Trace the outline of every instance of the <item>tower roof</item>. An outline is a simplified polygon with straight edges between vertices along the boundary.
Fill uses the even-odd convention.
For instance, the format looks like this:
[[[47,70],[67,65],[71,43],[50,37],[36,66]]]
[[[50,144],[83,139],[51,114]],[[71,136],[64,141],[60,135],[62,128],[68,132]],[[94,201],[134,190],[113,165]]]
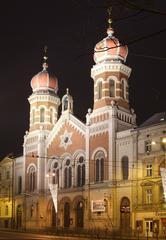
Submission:
[[[125,62],[128,54],[128,47],[125,45],[120,44],[119,40],[114,36],[114,31],[111,25],[112,21],[110,17],[110,15],[111,11],[109,9],[109,18],[108,20],[109,26],[107,30],[107,36],[98,43],[95,45],[94,52],[94,60],[97,64],[98,63],[109,61],[117,61],[121,60],[121,61]]]
[[[56,94],[58,90],[58,81],[56,77],[49,74],[48,71],[43,69],[43,70],[34,76],[31,81],[31,85],[33,92],[35,92],[45,90],[50,90],[55,92]]]
[[[35,75],[32,79],[31,81],[31,85],[33,92],[43,91],[45,90],[49,90],[54,92],[57,93],[58,89],[58,82],[57,78],[53,75],[49,74],[48,69],[47,71],[48,66],[47,61],[48,57],[47,56],[47,47],[45,47],[44,52],[45,53],[43,59],[44,59],[43,66],[43,70]]]

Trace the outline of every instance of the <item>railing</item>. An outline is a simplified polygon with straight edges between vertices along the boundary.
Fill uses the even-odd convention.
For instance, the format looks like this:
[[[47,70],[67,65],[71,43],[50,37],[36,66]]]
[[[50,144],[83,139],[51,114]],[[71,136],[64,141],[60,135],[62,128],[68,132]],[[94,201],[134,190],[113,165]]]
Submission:
[[[139,204],[135,206],[134,206],[136,210],[142,210],[140,211],[145,210],[149,210],[153,212],[162,211],[160,210],[165,210],[166,208],[166,202],[162,201],[164,202],[161,202],[157,204]]]
[[[126,232],[122,230],[118,229],[109,229],[107,228],[103,229],[99,228],[95,227],[97,228],[86,229],[82,228],[49,228],[45,229],[47,233],[53,235],[79,237],[84,237],[90,239],[110,239],[108,240],[113,239],[129,239],[125,237],[128,237],[134,236],[134,232],[130,231],[132,230],[128,228]],[[132,239],[136,239],[133,237],[132,237]]]

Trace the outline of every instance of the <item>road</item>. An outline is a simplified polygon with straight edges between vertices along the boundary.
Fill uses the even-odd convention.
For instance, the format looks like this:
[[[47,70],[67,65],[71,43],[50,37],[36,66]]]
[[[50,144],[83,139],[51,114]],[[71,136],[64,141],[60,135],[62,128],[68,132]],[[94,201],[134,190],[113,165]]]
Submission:
[[[19,240],[46,240],[44,239],[51,240],[55,239],[62,240],[71,240],[76,239],[74,240],[81,239],[79,238],[70,237],[56,236],[44,235],[38,234],[26,233],[14,232],[10,232],[0,231],[0,240],[12,240],[10,239]],[[87,238],[81,238],[83,240],[87,240]]]

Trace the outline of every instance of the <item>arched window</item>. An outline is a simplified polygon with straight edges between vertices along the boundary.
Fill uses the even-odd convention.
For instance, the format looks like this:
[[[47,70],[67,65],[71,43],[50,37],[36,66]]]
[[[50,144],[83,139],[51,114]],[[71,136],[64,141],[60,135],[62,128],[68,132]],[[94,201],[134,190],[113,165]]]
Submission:
[[[98,99],[101,99],[102,97],[102,81],[99,81],[98,84]]]
[[[125,82],[126,81],[122,80],[122,98],[125,99]]]
[[[97,153],[95,159],[95,166],[96,180],[95,178],[96,182],[102,182],[104,179],[104,153],[100,151],[100,152]]]
[[[35,110],[33,108],[32,113],[32,124],[36,123],[35,122]]]
[[[126,156],[124,156],[121,161],[122,163],[122,176],[123,180],[127,180],[128,179],[129,169],[128,163],[129,165],[128,157]]]
[[[45,121],[45,110],[46,109],[42,108],[40,110],[40,121],[41,123]]]
[[[34,166],[31,166],[29,170],[29,191],[32,192],[35,190],[35,187],[36,183],[35,185],[36,178],[36,174]]]
[[[109,93],[110,97],[115,97],[115,81],[111,79],[109,81]]]
[[[68,109],[68,97],[67,95],[64,99],[64,111]]]
[[[53,124],[53,109],[50,109],[50,123]]]
[[[66,188],[70,188],[72,184],[72,170],[70,162],[70,159],[67,159],[66,162],[64,170],[64,187]]]
[[[77,170],[77,186],[79,187],[85,185],[85,162],[83,157],[81,156],[78,161]]]
[[[58,184],[59,187],[59,173],[58,162],[55,162],[52,170],[52,184]]]

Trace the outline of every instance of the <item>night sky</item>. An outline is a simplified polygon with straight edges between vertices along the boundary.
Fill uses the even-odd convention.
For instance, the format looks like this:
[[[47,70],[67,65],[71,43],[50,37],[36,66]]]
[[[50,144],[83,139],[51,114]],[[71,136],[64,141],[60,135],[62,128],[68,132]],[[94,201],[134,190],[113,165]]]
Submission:
[[[129,52],[128,58],[126,64],[133,69],[129,80],[130,92],[130,106],[134,108],[137,115],[137,124],[141,123],[156,112],[166,111],[166,79],[165,75],[166,69],[166,1],[160,0],[138,0],[134,1],[120,0],[113,1],[95,0],[65,0],[39,1],[6,1],[1,5],[0,10],[0,81],[1,85],[0,104],[1,113],[0,122],[0,156],[1,158],[12,152],[16,155],[21,154],[22,150],[23,138],[25,131],[29,129],[29,104],[27,99],[32,92],[30,85],[31,78],[40,71],[42,70],[43,54],[44,45],[48,45],[48,62],[49,66],[48,71],[55,74],[58,78],[59,88],[58,94],[61,99],[65,93],[67,87],[74,100],[74,114],[84,122],[88,107],[93,108],[93,81],[90,76],[90,70],[94,63],[93,58],[93,51],[95,44],[101,40],[106,36],[107,22],[108,15],[106,10],[111,4],[113,8],[112,16],[113,20],[112,25],[115,31],[115,36],[124,44],[128,44]]]

